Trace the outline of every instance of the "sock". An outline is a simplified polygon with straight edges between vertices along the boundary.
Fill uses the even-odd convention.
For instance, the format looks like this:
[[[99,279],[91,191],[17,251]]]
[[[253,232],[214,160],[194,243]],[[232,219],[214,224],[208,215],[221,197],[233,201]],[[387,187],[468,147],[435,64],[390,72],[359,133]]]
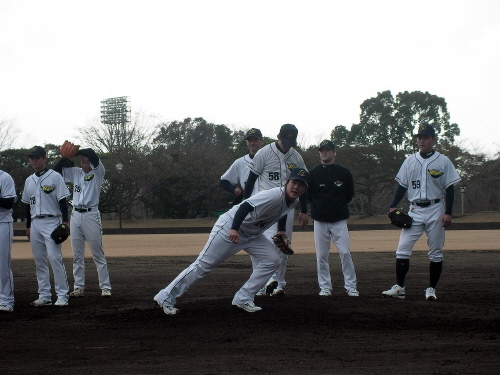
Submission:
[[[397,283],[400,287],[404,287],[405,283],[405,278],[407,273],[409,269],[409,259],[403,259],[397,258],[396,261],[396,273]]]
[[[440,262],[430,262],[429,268],[430,278],[430,282],[429,286],[433,288],[436,288],[436,286],[440,278],[440,277],[442,270],[442,261]]]

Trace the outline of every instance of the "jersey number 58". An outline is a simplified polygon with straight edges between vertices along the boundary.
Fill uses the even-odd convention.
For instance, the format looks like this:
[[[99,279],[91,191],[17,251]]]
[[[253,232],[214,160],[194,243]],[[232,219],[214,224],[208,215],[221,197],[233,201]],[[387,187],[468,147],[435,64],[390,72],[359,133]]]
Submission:
[[[269,180],[279,180],[280,178],[280,173],[278,172],[269,172]]]

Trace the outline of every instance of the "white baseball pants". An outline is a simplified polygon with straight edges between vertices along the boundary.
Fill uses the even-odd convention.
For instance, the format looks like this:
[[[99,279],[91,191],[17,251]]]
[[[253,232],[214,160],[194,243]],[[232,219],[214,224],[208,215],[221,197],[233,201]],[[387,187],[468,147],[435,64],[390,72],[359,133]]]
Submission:
[[[50,236],[52,232],[60,223],[60,217],[35,218],[31,222],[30,238],[36,269],[36,273],[38,284],[38,290],[39,298],[45,300],[51,300],[51,286],[50,281],[49,262],[53,272],[55,292],[58,299],[68,299],[69,287],[65,268],[63,262],[61,248],[62,250],[62,244],[56,244]]]
[[[285,274],[289,255],[283,253],[279,248],[274,245],[272,238],[278,231],[278,223],[276,223],[264,232],[264,236],[271,242],[272,246],[278,255],[280,259],[279,267],[276,271],[272,276],[269,281],[276,280],[278,283],[277,289],[283,289],[286,285]],[[295,212],[293,210],[288,213],[287,217],[286,228],[286,233],[292,242],[293,229],[294,217]]]
[[[334,222],[322,222],[314,220],[314,238],[316,251],[318,282],[320,289],[332,289],[329,261],[330,241],[332,241],[338,251],[341,262],[342,270],[344,278],[344,286],[346,290],[356,289],[357,285],[357,280],[355,270],[350,251],[350,239],[346,220],[342,220]]]
[[[174,306],[178,297],[182,296],[195,281],[202,278],[231,256],[243,249],[254,258],[257,260],[257,264],[248,280],[235,295],[232,302],[234,304],[241,304],[253,301],[256,293],[263,287],[279,265],[279,258],[277,253],[269,241],[262,234],[257,237],[249,239],[242,237],[240,232],[240,240],[236,245],[227,238],[232,222],[219,219],[214,226],[205,247],[194,262],[177,276],[169,285],[158,293],[153,299],[160,304],[164,304],[170,306]]]
[[[409,259],[414,245],[424,232],[427,234],[428,252],[428,256],[431,262],[441,262],[443,258],[443,250],[445,239],[445,229],[442,225],[442,220],[445,210],[445,203],[443,200],[439,202],[426,207],[420,207],[412,204],[408,213],[413,219],[413,223],[410,228],[401,230],[400,239],[396,253],[396,257],[402,259]]]
[[[71,241],[73,253],[73,264],[74,288],[84,289],[85,285],[85,263],[84,259],[85,249],[85,242],[88,242],[97,270],[100,289],[111,289],[109,274],[106,258],[103,250],[102,237],[102,228],[100,211],[96,210],[81,213],[74,210],[71,217]]]
[[[13,222],[0,222],[0,304],[9,306],[13,308],[14,306],[14,286],[13,275],[11,269],[11,253],[13,238]]]

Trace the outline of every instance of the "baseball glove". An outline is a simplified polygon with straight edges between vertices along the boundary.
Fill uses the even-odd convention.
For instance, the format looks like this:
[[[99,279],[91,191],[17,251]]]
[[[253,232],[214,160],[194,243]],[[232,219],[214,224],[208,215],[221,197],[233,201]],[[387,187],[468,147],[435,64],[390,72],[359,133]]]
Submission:
[[[276,247],[277,247],[285,254],[290,255],[294,254],[294,252],[291,247],[291,243],[289,237],[285,234],[277,234],[272,237],[272,238]]]
[[[77,153],[80,147],[79,145],[76,145],[66,140],[60,148],[60,153],[63,158],[73,158]]]
[[[54,240],[56,244],[60,244],[64,242],[68,237],[70,233],[68,224],[60,224],[51,234],[52,239]]]
[[[238,196],[235,196],[234,200],[231,202],[230,203],[231,206],[234,206],[240,204],[243,200],[244,193],[243,195],[243,193]]]
[[[400,228],[406,229],[411,227],[413,219],[407,214],[398,209],[392,211],[387,215],[390,219],[392,224]]]

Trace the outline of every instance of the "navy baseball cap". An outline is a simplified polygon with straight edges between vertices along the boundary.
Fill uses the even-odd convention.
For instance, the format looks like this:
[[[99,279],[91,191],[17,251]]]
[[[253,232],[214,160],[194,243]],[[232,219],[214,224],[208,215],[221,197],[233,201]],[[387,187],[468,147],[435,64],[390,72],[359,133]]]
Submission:
[[[256,128],[251,128],[251,129],[247,131],[245,139],[247,139],[251,137],[256,137],[254,138],[262,139],[263,138],[262,134],[260,130]]]
[[[288,147],[292,147],[297,146],[297,140],[298,131],[294,124],[285,124],[281,127],[280,132],[280,139],[284,146]]]
[[[433,126],[427,123],[426,123],[419,125],[417,136],[420,135],[427,135],[433,137],[437,136],[436,135],[435,130]]]
[[[320,143],[319,147],[319,151],[320,150],[325,147],[331,149],[331,150],[335,150],[335,146],[333,142],[330,140],[324,140]]]
[[[33,156],[40,157],[44,157],[46,156],[46,152],[43,147],[39,146],[34,146],[30,151],[30,152],[28,155],[28,157]]]
[[[302,168],[295,168],[291,170],[291,171],[289,179],[292,180],[299,180],[303,181],[308,187],[309,181],[309,175],[308,171]]]

